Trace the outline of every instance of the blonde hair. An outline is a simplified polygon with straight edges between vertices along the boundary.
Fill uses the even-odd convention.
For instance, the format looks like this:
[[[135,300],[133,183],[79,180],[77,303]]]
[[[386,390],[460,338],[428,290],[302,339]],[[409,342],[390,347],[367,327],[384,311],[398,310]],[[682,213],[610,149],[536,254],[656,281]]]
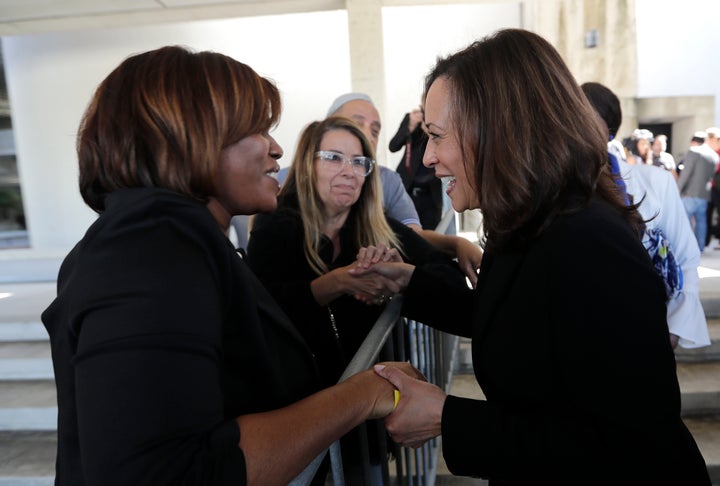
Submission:
[[[290,196],[297,197],[304,230],[304,253],[310,267],[319,275],[327,273],[329,269],[318,253],[323,234],[323,203],[316,190],[315,155],[325,134],[333,130],[343,130],[355,136],[361,143],[363,155],[374,158],[373,147],[358,125],[349,118],[332,116],[324,120],[313,122],[307,126],[301,134],[288,175],[279,196],[281,201]],[[352,241],[359,247],[382,244],[401,250],[401,244],[385,218],[382,206],[382,188],[378,170],[376,166],[366,177],[359,197],[352,207],[346,223],[353,227]]]

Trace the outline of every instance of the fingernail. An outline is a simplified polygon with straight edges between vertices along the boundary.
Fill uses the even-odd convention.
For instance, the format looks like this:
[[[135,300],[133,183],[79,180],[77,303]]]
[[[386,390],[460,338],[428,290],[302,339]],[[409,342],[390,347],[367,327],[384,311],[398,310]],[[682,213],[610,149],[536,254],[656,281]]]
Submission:
[[[385,369],[385,365],[378,364],[374,366],[375,371],[381,371]]]

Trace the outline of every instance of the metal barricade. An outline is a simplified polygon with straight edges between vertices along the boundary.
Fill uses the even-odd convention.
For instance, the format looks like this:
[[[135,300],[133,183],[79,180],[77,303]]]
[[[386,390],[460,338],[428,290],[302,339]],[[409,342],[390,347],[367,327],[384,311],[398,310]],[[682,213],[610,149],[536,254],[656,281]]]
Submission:
[[[402,306],[402,296],[397,296],[390,301],[341,376],[340,381],[368,368],[378,361],[408,361],[422,372],[430,383],[436,384],[447,392],[452,378],[453,366],[458,348],[459,338],[433,329],[419,322],[403,318],[400,314]],[[391,444],[391,451],[387,450],[388,438],[382,421],[369,421],[360,426],[360,461],[362,465],[362,484],[373,485],[434,485],[439,454],[439,439],[432,439],[417,449],[410,449]],[[335,486],[344,486],[346,482],[340,440],[329,447],[332,481]],[[327,451],[321,454],[298,476],[290,484],[294,486],[308,485],[315,475]],[[444,215],[436,230],[444,233],[456,216],[451,208]],[[370,464],[370,448],[382,457],[379,462]],[[378,433],[366,434],[369,427],[377,428]],[[390,462],[395,462],[394,474],[390,473]],[[377,439],[370,445],[367,440],[368,435]],[[356,463],[358,458],[352,458]]]

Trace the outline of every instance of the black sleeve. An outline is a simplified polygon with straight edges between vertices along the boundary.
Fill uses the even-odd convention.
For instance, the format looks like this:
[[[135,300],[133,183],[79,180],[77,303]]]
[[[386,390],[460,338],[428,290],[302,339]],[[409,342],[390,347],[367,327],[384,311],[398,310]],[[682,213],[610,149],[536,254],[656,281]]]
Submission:
[[[74,365],[79,441],[88,484],[113,484],[246,484],[244,455],[238,445],[240,435],[236,421],[223,417],[223,396],[219,380],[219,367],[223,308],[220,277],[222,270],[213,249],[203,243],[204,236],[194,234],[192,227],[160,222],[151,225],[137,226],[91,244],[96,247],[84,253],[85,260],[76,271],[83,272],[87,285],[75,295],[74,329],[78,334]]]
[[[409,287],[404,291],[403,315],[424,323],[448,333],[465,336],[469,336],[470,311],[473,302],[472,291],[467,284],[465,276],[455,261],[427,241],[407,226],[388,218],[389,223],[401,241],[405,261],[416,266]]]
[[[404,147],[407,140],[410,135],[409,128],[409,114],[406,114],[401,123],[398,130],[391,140],[389,144],[389,150],[394,153],[398,151]]]

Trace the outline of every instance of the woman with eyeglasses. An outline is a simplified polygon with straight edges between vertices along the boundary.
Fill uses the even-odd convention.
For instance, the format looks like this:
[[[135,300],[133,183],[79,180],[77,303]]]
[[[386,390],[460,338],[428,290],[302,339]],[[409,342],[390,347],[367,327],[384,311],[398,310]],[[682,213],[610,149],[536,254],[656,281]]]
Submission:
[[[325,120],[313,122],[301,134],[294,160],[280,194],[276,213],[255,216],[248,245],[248,263],[296,325],[314,353],[325,385],[334,384],[381,313],[383,305],[393,293],[394,283],[376,275],[357,277],[351,273],[361,250],[363,258],[390,261],[404,260],[419,265],[433,263],[442,276],[465,287],[464,277],[455,263],[401,223],[385,217],[382,209],[380,180],[373,156],[372,145],[354,121],[343,117],[331,117]]]

